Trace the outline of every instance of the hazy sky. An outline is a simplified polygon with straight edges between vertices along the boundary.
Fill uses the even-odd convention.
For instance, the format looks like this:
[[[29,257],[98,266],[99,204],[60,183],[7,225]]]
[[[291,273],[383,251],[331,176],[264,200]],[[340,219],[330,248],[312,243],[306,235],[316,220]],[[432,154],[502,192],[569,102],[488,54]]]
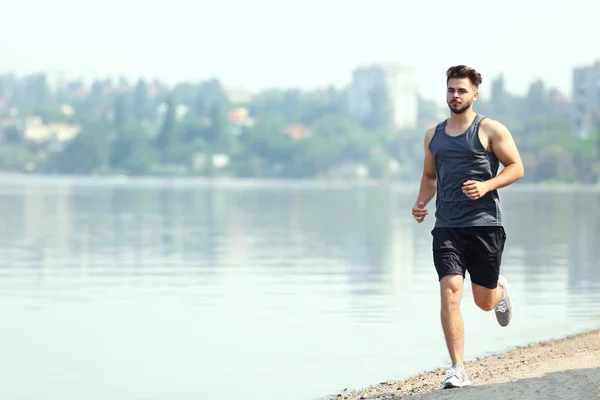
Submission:
[[[105,76],[123,74],[130,77],[158,77],[169,81],[220,78],[226,86],[243,87],[254,92],[269,86],[306,87],[348,84],[355,65],[382,61],[408,64],[416,67],[421,93],[430,98],[444,102],[444,72],[449,65],[465,63],[478,68],[485,79],[480,93],[485,97],[489,92],[491,78],[503,72],[508,90],[523,93],[531,81],[539,77],[569,94],[573,66],[590,64],[600,57],[598,16],[600,8],[593,0],[554,1],[524,0],[449,2],[445,0],[402,1],[398,0],[219,0],[215,1],[197,0],[0,0],[3,18],[0,27],[1,70],[19,72],[51,70],[77,74]]]

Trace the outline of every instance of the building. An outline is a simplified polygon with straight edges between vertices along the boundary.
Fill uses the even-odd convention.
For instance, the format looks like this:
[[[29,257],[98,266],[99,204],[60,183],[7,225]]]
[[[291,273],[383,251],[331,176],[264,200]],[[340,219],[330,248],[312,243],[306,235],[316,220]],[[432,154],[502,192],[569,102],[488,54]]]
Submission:
[[[231,125],[231,129],[234,136],[238,136],[244,133],[246,128],[254,126],[255,122],[254,118],[250,116],[248,108],[244,107],[237,107],[228,111],[228,120]]]
[[[23,132],[24,139],[31,142],[41,143],[50,141],[63,142],[67,142],[75,138],[81,132],[81,126],[61,123],[56,123],[44,124],[39,116],[29,116],[25,121],[25,126]]]
[[[596,120],[600,117],[600,60],[590,66],[574,68],[573,72],[572,93],[572,102],[574,123],[576,132],[582,137],[586,137],[590,131],[595,129]]]
[[[310,134],[309,128],[304,125],[300,124],[290,124],[285,127],[283,131],[284,135],[295,141],[300,140],[307,138]]]
[[[353,79],[349,91],[349,114],[358,121],[365,121],[373,111],[373,100],[371,96],[374,90],[382,87],[386,88],[392,111],[394,128],[399,129],[413,128],[417,125],[418,113],[418,98],[415,72],[412,68],[400,65],[373,65],[356,68],[353,72]]]

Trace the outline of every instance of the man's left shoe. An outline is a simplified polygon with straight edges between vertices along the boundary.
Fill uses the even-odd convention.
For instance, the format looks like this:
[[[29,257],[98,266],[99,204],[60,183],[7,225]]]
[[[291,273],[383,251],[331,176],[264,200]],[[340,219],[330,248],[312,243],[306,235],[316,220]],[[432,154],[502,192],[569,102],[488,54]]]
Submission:
[[[513,307],[511,299],[508,290],[507,279],[503,276],[499,276],[498,284],[503,287],[504,291],[504,296],[501,302],[494,309],[496,317],[498,322],[502,327],[506,327],[510,322],[512,317]]]
[[[444,389],[454,388],[458,388],[472,385],[468,377],[466,370],[462,367],[454,365],[447,371],[443,385]]]

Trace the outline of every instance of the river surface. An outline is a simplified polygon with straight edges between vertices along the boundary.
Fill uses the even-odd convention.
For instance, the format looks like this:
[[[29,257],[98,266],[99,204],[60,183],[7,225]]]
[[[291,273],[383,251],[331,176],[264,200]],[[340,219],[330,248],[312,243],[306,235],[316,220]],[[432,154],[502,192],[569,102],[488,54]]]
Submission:
[[[416,224],[410,213],[417,187],[225,182],[217,183],[36,178],[3,180],[0,189],[0,397],[13,400],[150,399],[205,400],[257,399],[315,400],[341,390],[365,387],[389,379],[398,379],[449,363],[439,320],[439,289],[431,254],[432,207],[424,224]],[[466,327],[466,359],[470,359],[517,346],[600,327],[600,191],[591,189],[547,190],[517,186],[500,192],[508,239],[501,272],[507,276],[516,311],[510,327],[500,329],[493,314],[475,308],[470,290],[464,291],[463,308]]]

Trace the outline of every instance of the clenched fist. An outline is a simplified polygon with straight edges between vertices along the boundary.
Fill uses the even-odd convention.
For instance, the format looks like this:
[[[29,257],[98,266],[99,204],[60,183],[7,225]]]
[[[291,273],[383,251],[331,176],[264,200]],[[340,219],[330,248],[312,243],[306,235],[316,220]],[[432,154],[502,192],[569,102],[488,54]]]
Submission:
[[[424,208],[424,204],[422,201],[418,201],[416,205],[412,208],[412,213],[417,222],[419,223],[423,222],[424,219],[427,214],[428,216],[428,211]]]
[[[490,190],[488,186],[485,182],[469,180],[464,183],[462,188],[463,192],[468,197],[472,200],[476,200],[479,199],[489,192]]]

